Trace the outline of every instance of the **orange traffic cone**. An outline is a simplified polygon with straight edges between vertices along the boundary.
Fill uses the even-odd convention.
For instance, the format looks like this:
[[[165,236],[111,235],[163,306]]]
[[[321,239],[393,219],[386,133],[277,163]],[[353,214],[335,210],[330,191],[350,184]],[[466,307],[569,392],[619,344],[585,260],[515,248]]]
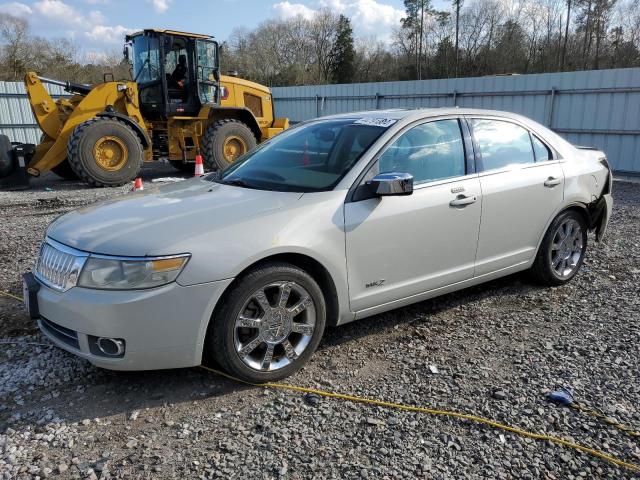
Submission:
[[[203,161],[202,156],[198,153],[195,158],[195,169],[194,176],[197,177],[204,175]]]
[[[141,177],[137,177],[135,180],[133,187],[131,191],[133,192],[138,191],[143,191],[144,189]]]

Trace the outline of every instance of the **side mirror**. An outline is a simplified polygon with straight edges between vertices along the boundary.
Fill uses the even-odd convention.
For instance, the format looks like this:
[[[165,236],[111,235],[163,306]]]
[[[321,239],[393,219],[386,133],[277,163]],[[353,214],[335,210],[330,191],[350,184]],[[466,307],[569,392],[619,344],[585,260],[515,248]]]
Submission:
[[[378,196],[386,196],[409,195],[413,193],[413,176],[408,173],[390,172],[392,173],[384,173],[376,175],[368,184],[370,186],[372,193]]]
[[[132,60],[131,49],[132,51],[132,43],[130,42],[126,42],[123,47],[123,56],[126,62],[131,62]]]

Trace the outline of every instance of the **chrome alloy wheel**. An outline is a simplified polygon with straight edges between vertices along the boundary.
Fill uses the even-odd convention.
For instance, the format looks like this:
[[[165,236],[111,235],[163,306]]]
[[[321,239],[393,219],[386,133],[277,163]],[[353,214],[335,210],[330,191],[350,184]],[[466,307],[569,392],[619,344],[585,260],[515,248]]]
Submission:
[[[551,266],[557,275],[562,278],[570,276],[576,269],[583,252],[583,233],[580,225],[575,219],[569,218],[559,225],[554,234],[551,249]]]
[[[314,332],[316,320],[316,311],[312,297],[306,289],[297,283],[289,281],[283,281],[268,284],[253,292],[248,298],[235,320],[234,331],[234,343],[237,354],[244,364],[255,370],[272,371],[280,369],[292,363],[299,357],[309,344]]]

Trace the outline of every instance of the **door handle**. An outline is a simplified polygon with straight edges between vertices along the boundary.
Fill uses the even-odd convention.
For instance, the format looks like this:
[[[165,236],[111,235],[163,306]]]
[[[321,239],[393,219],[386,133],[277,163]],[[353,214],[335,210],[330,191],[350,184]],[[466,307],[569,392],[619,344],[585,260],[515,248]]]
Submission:
[[[472,196],[468,197],[463,195],[458,195],[455,199],[449,202],[450,207],[463,207],[474,203],[478,200],[476,196]]]
[[[563,181],[559,178],[553,177],[548,177],[548,179],[544,182],[544,186],[547,187],[551,188],[555,186],[560,184]]]

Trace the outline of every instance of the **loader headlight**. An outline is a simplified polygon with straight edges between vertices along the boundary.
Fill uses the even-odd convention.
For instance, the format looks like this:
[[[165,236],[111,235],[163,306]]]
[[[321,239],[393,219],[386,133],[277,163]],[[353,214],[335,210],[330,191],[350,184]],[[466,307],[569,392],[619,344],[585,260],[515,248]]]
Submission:
[[[178,256],[135,259],[113,258],[101,256],[90,256],[87,260],[80,275],[77,285],[81,287],[100,289],[124,290],[133,289],[146,289],[161,286],[173,282],[189,259],[190,255],[180,255]]]

